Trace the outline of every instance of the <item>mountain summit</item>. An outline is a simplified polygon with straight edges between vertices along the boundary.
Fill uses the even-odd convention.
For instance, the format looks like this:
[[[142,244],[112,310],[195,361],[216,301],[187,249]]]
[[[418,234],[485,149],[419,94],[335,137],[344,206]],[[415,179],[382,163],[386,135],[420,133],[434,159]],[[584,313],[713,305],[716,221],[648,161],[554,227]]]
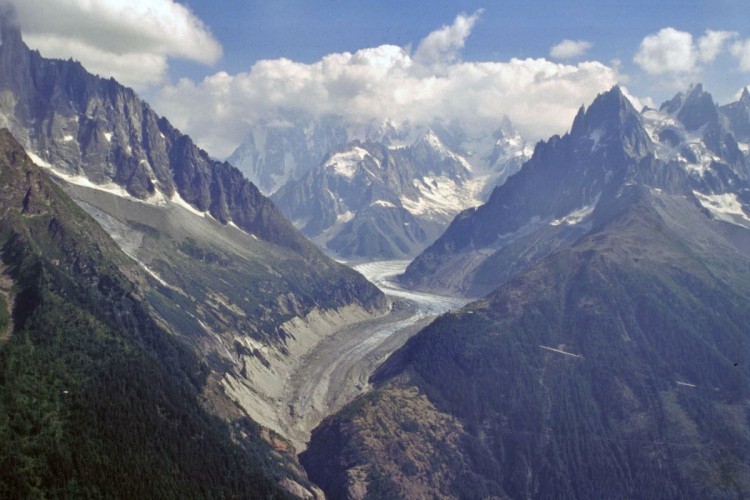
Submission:
[[[332,151],[318,166],[304,174],[300,180],[289,182],[271,197],[283,212],[301,228],[304,233],[341,258],[350,259],[391,259],[409,257],[421,251],[440,234],[454,215],[466,207],[479,204],[479,182],[473,179],[471,167],[464,158],[450,151],[432,130],[427,130],[412,144],[395,148],[371,141],[355,141]]]
[[[583,106],[574,120],[570,134],[571,138],[576,141],[592,141],[592,150],[599,150],[608,155],[609,162],[643,158],[653,151],[653,145],[644,127],[639,114],[617,85],[609,91],[597,97],[587,111]],[[619,149],[622,149],[622,158],[616,158],[620,153]]]
[[[460,213],[440,238],[412,262],[403,278],[404,283],[419,288],[448,289],[471,295],[481,295],[558,248],[570,245],[590,230],[604,212],[597,209],[601,201],[615,197],[628,185],[635,184],[687,196],[719,218],[726,218],[729,210],[737,215],[732,221],[744,226],[748,212],[741,208],[748,195],[748,162],[709,94],[696,85],[686,95],[680,94],[656,111],[637,112],[617,86],[597,97],[588,109],[582,107],[575,119],[570,133],[538,143],[533,156],[516,175],[494,190],[487,204]]]
[[[188,137],[172,127],[166,119],[160,117],[131,90],[111,79],[107,80],[91,75],[77,62],[44,59],[37,51],[31,51],[23,42],[17,27],[5,16],[3,27],[3,42],[0,48],[0,91],[9,92],[12,98],[0,101],[0,120],[41,164],[74,181],[91,183],[95,186],[121,188],[129,197],[156,204],[162,200],[184,202],[197,211],[204,212],[223,224],[231,222],[262,239],[290,247],[310,257],[319,252],[296,231],[266,197],[235,168],[227,163],[214,161]]]

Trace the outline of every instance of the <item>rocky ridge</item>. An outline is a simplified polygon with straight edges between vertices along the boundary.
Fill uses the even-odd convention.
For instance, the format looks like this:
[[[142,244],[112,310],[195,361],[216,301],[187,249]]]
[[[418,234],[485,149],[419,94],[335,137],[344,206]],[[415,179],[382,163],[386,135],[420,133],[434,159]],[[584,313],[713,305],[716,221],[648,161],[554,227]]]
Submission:
[[[460,213],[442,236],[410,265],[403,278],[405,284],[419,288],[442,289],[476,296],[489,291],[519,271],[536,262],[557,248],[569,245],[589,230],[596,217],[596,207],[602,194],[629,182],[642,184],[671,193],[683,193],[715,217],[745,227],[748,221],[750,198],[748,160],[719,109],[701,86],[694,86],[688,93],[678,95],[659,110],[636,111],[617,87],[601,95],[586,109],[582,107],[569,133],[537,144],[534,154],[519,172],[495,190],[486,204]]]

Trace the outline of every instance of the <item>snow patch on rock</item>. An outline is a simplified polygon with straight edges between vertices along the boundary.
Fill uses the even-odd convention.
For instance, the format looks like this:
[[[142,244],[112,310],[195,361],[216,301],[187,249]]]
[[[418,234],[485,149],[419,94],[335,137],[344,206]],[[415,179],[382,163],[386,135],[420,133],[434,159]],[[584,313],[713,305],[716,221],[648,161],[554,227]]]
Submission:
[[[702,206],[708,210],[712,214],[715,219],[739,225],[746,226],[739,223],[738,219],[745,221],[750,222],[750,218],[743,208],[735,193],[713,194],[709,195],[696,191],[692,191]]]
[[[370,155],[367,151],[359,147],[355,147],[350,150],[332,155],[325,165],[326,169],[331,170],[336,174],[350,179],[353,178],[356,173],[358,164]]]

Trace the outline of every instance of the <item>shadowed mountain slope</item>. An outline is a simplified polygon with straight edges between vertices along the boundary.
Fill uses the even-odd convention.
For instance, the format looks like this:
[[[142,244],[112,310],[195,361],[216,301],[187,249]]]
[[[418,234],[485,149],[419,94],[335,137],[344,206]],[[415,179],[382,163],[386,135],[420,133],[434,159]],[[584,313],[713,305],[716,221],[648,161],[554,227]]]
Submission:
[[[228,423],[210,414],[203,393],[210,371],[189,346],[164,329],[145,301],[146,277],[101,228],[34,165],[7,130],[0,130],[0,244],[2,248],[2,282],[0,330],[6,333],[0,341],[0,493],[3,497],[178,496],[201,497],[252,496],[285,497],[277,483],[285,478],[303,482],[289,459],[276,454],[260,435],[260,428],[247,418],[238,418]]]
[[[555,159],[569,178],[558,179],[558,200],[565,200],[566,188],[587,179],[597,186],[588,199],[597,201],[586,217],[585,231],[530,263],[481,300],[439,318],[388,359],[371,381],[376,389],[326,421],[316,431],[302,459],[312,478],[332,497],[391,496],[579,498],[625,497],[640,498],[741,498],[750,494],[748,450],[750,446],[750,248],[744,212],[721,212],[684,187],[695,180],[679,162],[655,161],[648,138],[621,119],[614,128],[603,122],[584,127],[579,114],[570,137],[594,136],[606,142],[600,167]],[[544,215],[535,197],[517,209]],[[520,172],[533,172],[543,166],[534,160]],[[546,144],[539,145],[534,157],[540,162]],[[509,204],[518,198],[501,187]],[[521,224],[526,217],[497,224]],[[604,102],[619,100],[614,90]],[[732,164],[711,167],[732,171]]]

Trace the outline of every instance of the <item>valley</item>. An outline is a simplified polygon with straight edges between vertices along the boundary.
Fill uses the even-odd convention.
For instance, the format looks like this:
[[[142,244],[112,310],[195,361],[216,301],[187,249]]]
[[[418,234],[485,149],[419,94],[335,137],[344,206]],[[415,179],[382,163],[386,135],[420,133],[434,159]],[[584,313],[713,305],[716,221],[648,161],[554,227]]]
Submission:
[[[392,307],[386,315],[346,325],[339,328],[298,361],[285,385],[281,399],[277,406],[279,426],[293,443],[298,452],[304,451],[312,430],[327,416],[336,412],[353,399],[369,389],[368,379],[378,366],[393,352],[402,346],[407,340],[439,315],[465,305],[469,299],[405,290],[391,280],[403,271],[410,261],[400,260],[372,262],[353,267],[381,289],[392,300]]]
[[[241,87],[246,97],[219,106],[191,97],[190,113],[200,110],[199,127],[164,101],[192,86],[165,69],[173,55],[163,54],[163,91],[143,93],[72,58],[55,58],[26,44],[21,27],[34,44],[39,35],[16,12],[16,0],[0,1],[0,498],[632,498],[750,498],[750,164],[750,87],[718,99],[695,83],[657,106],[656,96],[637,95],[620,84],[619,70],[594,61],[569,62],[571,43],[584,53],[592,42],[565,40],[549,52],[556,62],[528,58],[489,64],[460,59],[464,39],[483,10],[432,33],[416,46],[383,45],[302,65],[290,59],[258,62],[238,86],[226,71],[194,88],[223,82],[222,95]],[[695,42],[695,59],[705,63],[723,46],[750,54],[750,38],[710,30]],[[205,129],[236,129],[219,141],[206,141]],[[645,38],[639,56],[660,36],[678,33],[671,28]],[[140,25],[128,40],[148,40]],[[242,105],[252,93],[263,106]]]

